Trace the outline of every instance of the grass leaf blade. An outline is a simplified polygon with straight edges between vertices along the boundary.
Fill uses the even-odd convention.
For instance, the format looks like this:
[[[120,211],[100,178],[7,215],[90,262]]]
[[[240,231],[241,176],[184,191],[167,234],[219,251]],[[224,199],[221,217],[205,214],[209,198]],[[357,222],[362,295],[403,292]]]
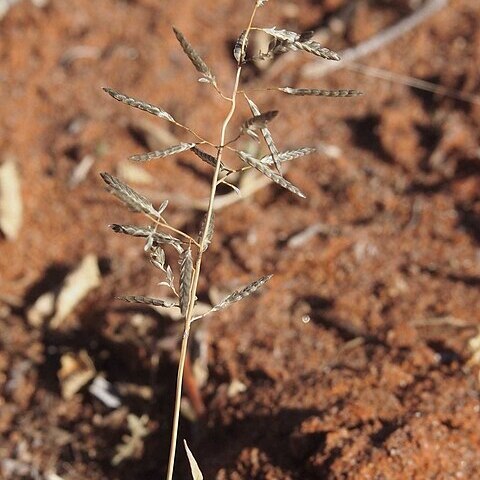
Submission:
[[[186,440],[184,440],[184,445],[187,455],[191,470],[193,480],[203,480],[203,475],[193,454],[189,448],[187,444]]]

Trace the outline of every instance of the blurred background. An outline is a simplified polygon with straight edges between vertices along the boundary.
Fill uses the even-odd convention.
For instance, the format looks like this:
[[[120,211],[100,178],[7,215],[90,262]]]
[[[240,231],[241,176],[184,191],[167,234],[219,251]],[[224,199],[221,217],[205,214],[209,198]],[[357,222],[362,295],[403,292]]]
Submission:
[[[318,152],[289,164],[285,176],[307,194],[306,201],[248,174],[236,179],[244,198],[224,189],[217,205],[214,240],[205,257],[198,300],[207,306],[226,293],[269,273],[275,275],[260,293],[196,325],[192,348],[193,369],[183,404],[180,438],[187,438],[206,478],[245,479],[480,478],[479,377],[480,345],[480,145],[480,3],[476,0],[269,0],[257,15],[256,25],[315,32],[314,39],[343,55],[339,63],[296,52],[246,67],[242,84],[262,110],[280,110],[270,128],[280,150],[309,146]],[[201,82],[171,31],[172,24],[181,30],[215,72],[221,90],[229,94],[235,69],[232,47],[247,23],[254,1],[138,0],[0,0],[0,470],[2,479],[159,479],[166,469],[181,323],[159,311],[120,303],[113,297],[126,294],[159,295],[161,276],[150,266],[140,241],[112,233],[110,223],[143,223],[105,191],[99,172],[113,172],[157,205],[168,198],[168,222],[194,235],[200,228],[212,170],[190,152],[139,166],[125,160],[132,155],[193,139],[167,122],[114,101],[100,89],[107,86],[160,106],[216,144],[228,104]],[[273,86],[358,89],[365,95],[349,99],[294,97],[258,88]],[[231,130],[233,136],[250,111],[242,104]],[[269,45],[256,33],[249,44],[252,54]],[[183,451],[179,450],[178,478],[188,478]]]

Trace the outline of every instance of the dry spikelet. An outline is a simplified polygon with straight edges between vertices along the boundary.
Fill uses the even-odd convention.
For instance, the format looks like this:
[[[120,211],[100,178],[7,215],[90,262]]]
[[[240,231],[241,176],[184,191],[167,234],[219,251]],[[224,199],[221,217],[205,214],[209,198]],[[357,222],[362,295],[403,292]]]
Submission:
[[[171,122],[175,122],[174,118],[168,113],[161,108],[152,104],[130,97],[111,88],[104,87],[103,90],[111,96],[116,100],[123,103],[147,112],[158,117],[166,119]]]
[[[306,195],[300,190],[280,175],[277,174],[259,160],[253,157],[245,152],[239,151],[238,153],[241,159],[254,168],[282,187],[301,197],[302,198],[306,198]]]
[[[202,160],[214,168],[216,168],[216,165],[217,159],[213,156],[205,152],[198,148],[199,147],[193,146],[190,150],[194,153]],[[226,171],[230,170],[222,163],[224,162],[220,162],[220,169],[221,171],[228,170]]]
[[[223,309],[234,303],[239,301],[248,296],[252,294],[264,285],[273,275],[264,276],[241,289],[234,291],[218,304],[212,308],[211,312],[215,312]]]
[[[276,167],[279,173],[281,167],[280,162],[278,158],[278,150],[275,144],[271,133],[267,127],[263,127],[261,130],[262,134],[269,149],[271,156]],[[246,98],[251,110],[253,115],[258,117],[262,114],[259,109],[255,103],[249,98],[245,95]]]
[[[275,27],[270,27],[272,28],[267,28],[261,29],[266,33],[271,36],[277,39],[282,41],[286,41],[292,43],[301,39],[301,34],[283,29],[278,29]]]
[[[252,117],[248,119],[243,123],[242,127],[242,131],[255,130],[260,130],[266,127],[266,125],[278,115],[278,111],[274,110],[272,111],[268,111]]]
[[[234,58],[236,59],[238,64],[243,64],[245,60],[246,56],[246,51],[248,44],[248,36],[245,40],[245,37],[247,32],[245,29],[241,34],[236,41],[234,48],[233,55],[234,53]]]
[[[325,47],[315,41],[311,40],[313,33],[312,31],[308,31],[301,34],[283,29],[277,29],[273,27],[271,28],[264,28],[263,31],[273,37],[277,41],[272,44],[268,52],[260,57],[267,58],[273,56],[273,55],[283,53],[289,50],[293,51],[302,50],[320,57],[330,60],[339,61],[340,57],[337,53]]]
[[[163,249],[159,247],[156,247],[151,249],[150,260],[153,265],[157,268],[163,271],[165,271],[165,263],[166,257],[165,253]]]
[[[312,147],[303,147],[293,150],[289,150],[278,153],[277,158],[281,163],[293,160],[300,157],[310,154],[316,151],[316,149]],[[273,159],[271,155],[267,155],[258,160],[262,163],[266,165],[273,165]]]
[[[362,95],[363,93],[359,91],[346,89],[332,90],[301,88],[282,87],[277,89],[278,90],[291,95],[302,96],[311,96],[334,97],[336,98],[341,97],[353,97]]]
[[[309,40],[304,42],[296,41],[289,46],[289,50],[302,50],[325,59],[330,60],[337,61],[341,60],[340,56],[335,52],[325,47],[322,47],[317,41]]]
[[[129,159],[138,162],[145,162],[153,160],[180,153],[187,150],[191,149],[196,143],[185,143],[183,142],[181,143],[162,150],[157,150],[141,154],[134,155],[129,157]]]
[[[178,305],[172,302],[167,301],[150,297],[142,296],[130,295],[128,296],[121,296],[115,297],[120,300],[124,301],[128,303],[135,303],[148,305],[153,306],[159,306],[167,308],[177,307]]]
[[[190,44],[186,39],[182,33],[173,26],[173,31],[183,50],[190,60],[198,72],[202,74],[205,82],[206,81],[212,85],[216,86],[216,81],[215,77],[205,62]]]
[[[107,185],[111,193],[121,200],[123,202],[132,210],[136,212],[142,212],[153,216],[157,218],[160,216],[161,212],[156,210],[147,198],[137,193],[137,192],[117,178],[105,172],[100,173],[102,178]],[[166,206],[165,201],[161,208]]]
[[[153,231],[150,227],[141,227],[134,225],[130,225],[112,224],[108,226],[115,232],[130,235],[135,237],[150,238],[153,246],[160,244],[167,244],[178,247],[182,244],[181,240],[170,235],[165,233]]]
[[[265,3],[269,0],[257,0],[256,2],[256,6],[259,7],[261,7],[265,5]]]
[[[205,252],[210,244],[214,233],[214,219],[215,215],[212,211],[212,214],[205,239],[204,245],[202,251],[203,252]],[[208,214],[205,214],[204,218],[203,218],[200,230],[198,240],[199,245],[203,236],[205,231],[205,227],[208,216]]]
[[[190,296],[190,292],[193,274],[193,266],[192,253],[190,247],[183,251],[180,257],[180,279],[179,300],[180,308],[182,315],[186,314]]]

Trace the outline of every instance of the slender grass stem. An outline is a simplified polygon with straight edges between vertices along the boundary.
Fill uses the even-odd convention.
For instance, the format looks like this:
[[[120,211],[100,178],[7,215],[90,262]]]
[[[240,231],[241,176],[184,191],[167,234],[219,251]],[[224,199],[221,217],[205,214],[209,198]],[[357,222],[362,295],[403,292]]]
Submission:
[[[175,460],[177,442],[183,379],[185,365],[188,348],[189,335],[192,321],[196,295],[199,280],[204,248],[206,244],[209,229],[212,219],[215,198],[220,171],[223,151],[225,147],[225,141],[228,126],[236,110],[236,105],[237,93],[239,86],[242,68],[241,64],[239,61],[232,93],[230,100],[231,106],[223,122],[221,130],[219,146],[217,147],[216,166],[211,185],[211,189],[207,213],[204,227],[194,271],[185,318],[185,325],[181,348],[179,364],[177,374],[177,379],[174,411],[169,460],[166,480],[172,480]],[[246,44],[258,6],[255,4],[244,38],[242,46],[244,52]]]

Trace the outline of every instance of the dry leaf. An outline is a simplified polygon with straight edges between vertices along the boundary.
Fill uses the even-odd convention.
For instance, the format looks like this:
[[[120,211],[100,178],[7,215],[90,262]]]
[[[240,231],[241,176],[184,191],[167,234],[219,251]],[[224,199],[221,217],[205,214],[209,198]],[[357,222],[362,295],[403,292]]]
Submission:
[[[197,462],[189,448],[187,444],[186,440],[184,440],[184,444],[191,470],[193,480],[203,480],[203,476],[202,472],[201,472]]]
[[[23,211],[23,206],[21,194],[20,181],[18,170],[16,163],[13,159],[7,159],[0,167],[0,229],[6,238],[10,240],[17,238],[22,223]]]
[[[58,372],[58,377],[60,384],[62,396],[65,400],[69,400],[96,376],[96,371],[93,362],[86,351],[82,350],[77,354],[71,353],[63,354],[60,360],[62,366]]]
[[[77,268],[66,277],[61,290],[56,300],[55,313],[50,323],[50,328],[55,329],[59,327],[65,319],[86,296],[92,290],[99,286],[101,278],[97,257],[91,253],[85,257]]]
[[[128,183],[132,183],[140,185],[149,185],[154,183],[155,177],[141,167],[130,162],[126,161],[121,161],[117,168],[117,173],[119,177],[120,177]]]

